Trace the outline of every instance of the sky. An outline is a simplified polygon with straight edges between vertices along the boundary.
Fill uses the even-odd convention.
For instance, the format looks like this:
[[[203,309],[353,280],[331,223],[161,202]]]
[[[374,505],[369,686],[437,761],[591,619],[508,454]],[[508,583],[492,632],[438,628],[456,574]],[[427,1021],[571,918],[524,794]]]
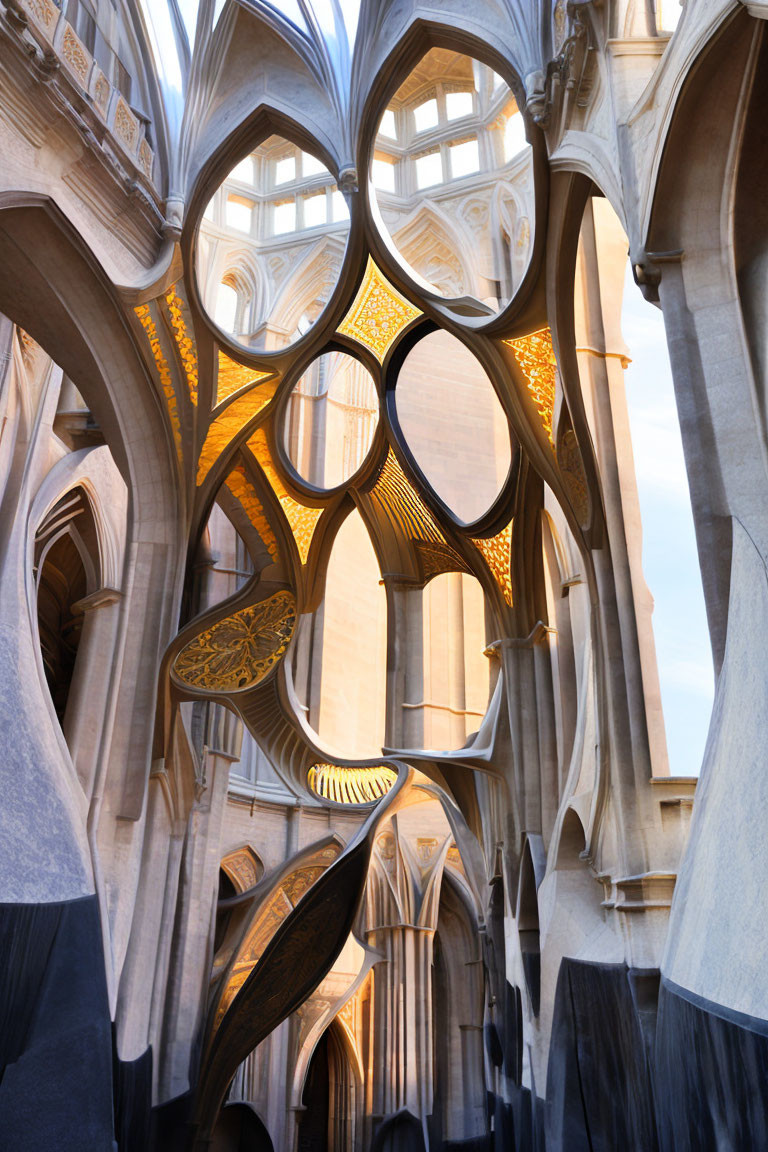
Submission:
[[[661,310],[645,301],[634,282],[628,262],[622,316],[623,334],[633,361],[624,372],[643,526],[643,563],[645,578],[655,602],[653,620],[670,763],[671,775],[699,775],[713,699],[713,670],[689,493],[663,321]]]

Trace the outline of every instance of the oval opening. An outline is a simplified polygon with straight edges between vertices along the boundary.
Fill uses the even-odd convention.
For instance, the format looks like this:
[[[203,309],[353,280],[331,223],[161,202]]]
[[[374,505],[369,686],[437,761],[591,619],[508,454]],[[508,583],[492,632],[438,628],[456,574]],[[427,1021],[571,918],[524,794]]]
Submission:
[[[370,449],[377,428],[379,407],[375,384],[369,371],[353,356],[340,352],[327,352],[316,358],[297,382],[290,395],[284,418],[283,434],[285,451],[298,475],[308,484],[321,489],[331,489],[348,480],[362,465]]]
[[[465,316],[493,316],[510,302],[521,283],[530,260],[534,213],[532,150],[527,141],[523,116],[507,83],[487,65],[460,53],[436,47],[427,53],[394,94],[380,121],[370,161],[372,192],[386,236],[406,269],[422,286],[450,301],[456,311]]]
[[[424,477],[458,521],[469,524],[483,516],[499,495],[510,469],[512,455],[509,425],[489,378],[473,353],[451,334],[438,330],[422,338],[406,356],[397,379],[395,393],[396,414],[404,439]]]
[[[346,201],[329,170],[314,156],[280,136],[270,136],[231,170],[209,203],[197,229],[195,264],[200,299],[212,322],[250,350],[271,351],[285,348],[307,332],[322,313],[338,281],[349,232],[349,213]]]
[[[329,557],[324,600],[314,614],[302,616],[293,654],[293,676],[296,693],[307,720],[331,755],[350,760],[380,757],[384,745],[387,663],[387,605],[379,565],[361,514],[354,510],[340,527]]]

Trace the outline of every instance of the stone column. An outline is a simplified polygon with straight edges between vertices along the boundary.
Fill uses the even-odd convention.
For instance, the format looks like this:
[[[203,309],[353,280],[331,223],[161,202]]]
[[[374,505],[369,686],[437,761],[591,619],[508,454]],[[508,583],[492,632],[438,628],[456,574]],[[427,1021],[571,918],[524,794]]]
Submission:
[[[105,587],[94,592],[72,605],[72,612],[85,615],[63,723],[63,729],[73,763],[86,796],[90,799],[97,770],[99,752],[110,691],[110,670],[114,655],[120,608],[121,594],[118,590]]]

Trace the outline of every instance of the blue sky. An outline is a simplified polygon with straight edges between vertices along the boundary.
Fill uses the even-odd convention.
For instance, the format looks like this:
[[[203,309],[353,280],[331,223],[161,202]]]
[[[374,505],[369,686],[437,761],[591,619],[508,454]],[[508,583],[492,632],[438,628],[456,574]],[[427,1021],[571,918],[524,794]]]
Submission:
[[[670,762],[671,775],[698,775],[713,701],[713,670],[685,465],[661,310],[645,302],[633,279],[628,262],[621,327],[633,361],[625,372],[625,379],[643,525],[643,562],[645,577],[655,602],[653,618]]]

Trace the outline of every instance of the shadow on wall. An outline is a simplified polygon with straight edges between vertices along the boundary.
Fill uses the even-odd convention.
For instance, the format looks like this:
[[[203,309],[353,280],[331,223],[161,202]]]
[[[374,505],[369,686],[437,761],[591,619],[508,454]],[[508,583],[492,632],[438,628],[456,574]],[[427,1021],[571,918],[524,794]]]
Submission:
[[[212,1145],[212,1152],[274,1152],[274,1146],[265,1125],[251,1107],[244,1103],[234,1103],[223,1107],[214,1131]]]

